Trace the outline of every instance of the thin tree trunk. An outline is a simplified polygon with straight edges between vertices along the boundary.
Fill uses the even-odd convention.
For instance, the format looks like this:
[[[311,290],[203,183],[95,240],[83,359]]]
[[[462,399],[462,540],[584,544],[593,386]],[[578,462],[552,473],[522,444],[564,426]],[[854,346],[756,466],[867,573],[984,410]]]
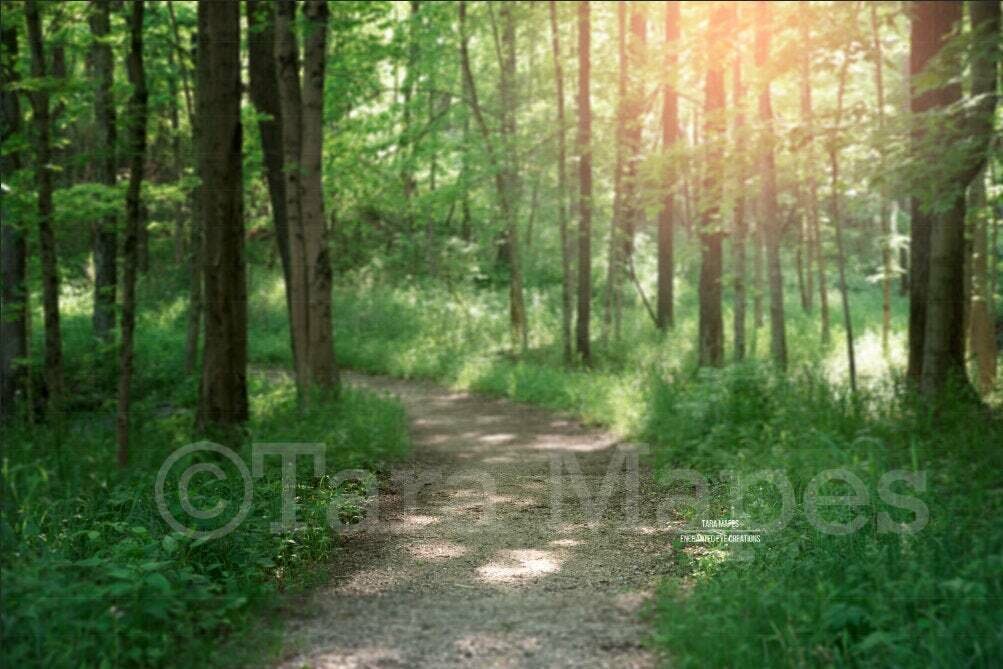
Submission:
[[[290,288],[290,269],[289,232],[286,213],[287,203],[283,169],[282,118],[275,53],[275,4],[259,0],[247,0],[246,5],[248,24],[248,61],[250,98],[261,115],[258,124],[261,141],[265,175],[268,185],[276,243],[282,267],[286,296],[287,316],[292,323],[292,310]]]
[[[837,247],[837,259],[839,275],[839,286],[843,311],[850,385],[853,393],[857,392],[856,366],[853,331],[845,269],[845,247],[843,239],[843,228],[839,206],[839,149],[838,145],[843,109],[843,102],[849,58],[849,54],[844,53],[844,59],[840,69],[837,96],[837,105],[832,137],[829,148],[832,179],[831,194],[831,209]]]
[[[502,117],[501,132],[504,149],[502,164],[505,168],[504,183],[507,194],[502,201],[502,213],[506,224],[510,271],[510,319],[514,349],[518,347],[524,353],[528,346],[528,327],[523,295],[523,284],[520,254],[517,210],[518,176],[516,160],[516,73],[515,21],[511,4],[505,3],[501,7],[503,60],[501,64],[500,94],[502,105]]]
[[[620,340],[620,316],[621,282],[620,276],[623,265],[623,241],[625,237],[624,208],[625,129],[627,113],[627,95],[626,4],[625,0],[617,0],[618,67],[617,101],[615,135],[616,157],[614,171],[613,211],[608,242],[607,261],[607,277],[604,304],[601,339],[604,346],[608,346],[612,331],[614,341]]]
[[[658,328],[662,330],[674,327],[674,236],[675,196],[674,191],[676,170],[667,162],[662,185],[666,189],[658,221],[658,266],[657,317]],[[663,87],[662,130],[662,150],[669,156],[679,139],[677,79],[679,75],[677,53],[680,29],[680,6],[677,0],[665,3],[665,34],[666,48],[665,75],[667,79]]]
[[[283,171],[285,183],[286,213],[289,241],[289,302],[291,306],[290,329],[296,381],[300,396],[304,398],[309,382],[309,290],[306,260],[306,241],[302,203],[303,184],[302,153],[302,120],[303,114],[300,81],[299,49],[295,29],[295,1],[283,0],[277,6],[275,36],[275,48],[282,127],[281,131],[284,162]]]
[[[240,118],[240,7],[238,3],[203,2],[198,4],[198,62],[199,172],[202,182],[202,212],[205,250],[204,273],[206,309],[202,382],[197,423],[203,429],[213,426],[226,427],[242,422],[248,418],[246,374],[247,352],[247,305],[242,186],[242,130]]]
[[[812,21],[809,16],[811,9],[809,3],[798,3],[798,17],[802,46],[800,107],[801,105],[801,120],[806,128],[805,159],[803,164],[804,178],[807,182],[806,187],[808,226],[810,231],[811,251],[818,273],[818,289],[820,312],[820,333],[822,345],[828,345],[831,338],[826,261],[823,245],[823,233],[819,217],[818,188],[814,173],[815,166],[814,151],[815,137],[811,82],[811,62],[813,51],[811,28]]]
[[[993,296],[991,292],[989,230],[991,205],[987,206],[986,195],[986,174],[982,174],[973,185],[974,221],[972,270],[973,283],[971,297],[969,341],[971,350],[974,354],[978,373],[978,389],[984,395],[990,393],[995,385],[997,369],[997,349],[994,329]]]
[[[712,52],[706,77],[705,123],[706,161],[701,204],[702,219],[700,226],[701,267],[699,283],[699,362],[701,366],[721,366],[724,362],[724,347],[722,305],[722,242],[723,234],[719,220],[721,195],[724,191],[720,173],[723,165],[720,143],[724,128],[723,117],[725,106],[724,73],[722,63],[723,53]],[[716,4],[711,10],[707,41],[709,49],[721,51],[725,42],[725,29],[729,21],[728,13],[735,8]]]
[[[461,1],[458,6],[461,59],[463,75],[469,95],[468,102],[481,134],[491,167],[495,174],[495,181],[501,215],[506,227],[506,240],[511,268],[509,299],[513,349],[524,351],[527,345],[527,333],[522,291],[521,273],[519,269],[517,220],[514,200],[515,192],[515,178],[511,156],[514,150],[515,118],[514,84],[515,64],[515,48],[514,21],[511,15],[511,8],[506,5],[503,12],[505,52],[502,56],[501,69],[502,74],[500,90],[503,105],[502,122],[502,147],[506,155],[502,157],[483,116],[471,69],[466,28],[466,3]]]
[[[761,213],[764,225],[770,295],[771,358],[782,370],[787,366],[787,354],[783,292],[783,280],[780,253],[780,244],[782,229],[777,207],[776,171],[773,146],[774,142],[770,82],[765,80],[759,98],[759,116],[764,129],[760,159],[763,204]],[[769,3],[761,0],[756,5],[756,33],[755,56],[757,68],[762,72],[766,69],[770,46],[772,16]]]
[[[591,283],[591,224],[592,202],[592,146],[591,129],[590,66],[591,34],[590,7],[588,1],[582,0],[578,3],[578,122],[577,147],[579,158],[579,206],[580,220],[578,234],[578,302],[576,328],[576,350],[586,365],[591,365],[590,329]]]
[[[747,175],[745,160],[745,95],[741,75],[741,49],[736,49],[733,62],[733,104],[735,108],[733,161],[736,171],[735,179],[736,183],[735,193],[733,231],[733,277],[734,305],[733,313],[734,357],[736,361],[744,360],[746,353],[746,311],[747,307],[746,284],[746,239],[748,234],[745,213],[745,190]]]
[[[0,218],[0,262],[2,266],[2,308],[3,316],[0,320],[0,421],[13,417],[16,397],[24,390],[25,362],[28,352],[28,320],[26,274],[26,242],[23,230],[4,216]],[[7,147],[10,138],[22,132],[22,120],[20,102],[16,89],[19,82],[17,67],[18,52],[17,29],[10,24],[0,32],[0,70],[3,84],[0,90],[0,144]],[[0,180],[5,182],[22,167],[22,157],[18,149],[12,148],[0,154]],[[0,192],[0,198],[6,199],[8,194]]]
[[[175,182],[179,182],[183,175],[184,163],[184,156],[182,151],[178,97],[177,71],[179,66],[176,60],[174,49],[168,49],[168,66],[171,71],[168,81],[170,136],[173,160],[172,177]],[[178,205],[173,214],[175,218],[174,231],[174,260],[176,265],[181,266],[184,260],[185,242],[185,232],[184,219],[182,215],[182,207]]]
[[[566,129],[563,74],[557,17],[557,6],[555,0],[550,0],[549,7],[555,74],[555,89],[558,131],[558,219],[560,235],[562,272],[561,329],[562,350],[565,364],[570,364],[573,358],[572,339],[573,295],[572,256],[571,242],[568,230],[566,156]]]
[[[329,10],[325,0],[308,0],[304,8],[307,24],[304,51],[304,75],[302,104],[302,223],[305,233],[306,273],[309,302],[309,360],[311,385],[329,392],[337,392],[339,380],[334,355],[331,295],[332,291],[332,275],[327,228],[325,224],[322,173],[324,88]]]
[[[113,188],[116,182],[117,162],[116,150],[117,140],[115,107],[112,93],[114,64],[112,50],[108,41],[110,30],[110,0],[94,0],[90,18],[90,25],[93,36],[92,56],[96,78],[95,95],[95,112],[97,143],[99,153],[98,168],[100,182]],[[107,343],[111,340],[116,317],[117,259],[117,237],[115,216],[109,216],[97,224],[93,250],[95,274],[92,324],[95,336]]]
[[[128,463],[132,372],[133,367],[138,257],[137,239],[141,216],[141,189],[147,141],[146,133],[148,96],[145,75],[143,55],[143,23],[145,4],[143,0],[136,0],[131,4],[130,27],[130,51],[127,63],[128,77],[133,89],[129,104],[128,122],[129,126],[130,174],[126,197],[126,214],[123,256],[124,281],[119,358],[118,396],[116,424],[117,462],[120,468]]]
[[[882,354],[887,358],[890,350],[891,308],[892,261],[891,228],[888,205],[888,195],[882,186],[879,210],[882,258],[882,294],[883,298],[882,319]],[[879,132],[883,133],[885,128],[883,65],[883,55],[876,4],[870,4],[870,14],[875,60],[875,77]],[[880,172],[884,173],[884,162],[882,157],[879,167]]]
[[[190,375],[194,373],[198,361],[199,345],[203,306],[203,285],[202,268],[204,264],[204,238],[202,228],[202,186],[196,186],[189,196],[191,216],[189,231],[189,304],[188,308],[185,357],[185,372]],[[191,140],[193,148],[197,153],[199,144],[199,119],[194,109],[191,92],[188,83],[187,67],[182,65],[182,80],[184,85],[186,105],[192,135]],[[192,61],[197,66],[199,57],[197,45],[198,34],[193,36]],[[172,6],[168,3],[176,41],[179,37]],[[184,61],[179,42],[179,61]]]
[[[36,178],[39,235],[43,290],[43,309],[45,332],[44,365],[50,412],[56,416],[61,407],[64,389],[59,304],[60,283],[58,269],[55,234],[53,227],[53,181],[52,168],[50,96],[47,88],[43,86],[30,94],[34,119],[34,141],[36,153]],[[25,12],[31,57],[31,75],[37,80],[43,80],[47,75],[42,28],[37,0],[28,0],[25,5]]]

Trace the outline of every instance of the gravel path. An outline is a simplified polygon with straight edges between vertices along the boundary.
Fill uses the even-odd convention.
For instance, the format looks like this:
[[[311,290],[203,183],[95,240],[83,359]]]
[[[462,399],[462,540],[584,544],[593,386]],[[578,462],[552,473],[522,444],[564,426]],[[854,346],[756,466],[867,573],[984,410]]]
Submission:
[[[406,478],[387,482],[378,495],[378,526],[347,536],[337,561],[337,576],[294,611],[287,627],[288,653],[282,667],[649,667],[657,660],[642,644],[648,630],[641,616],[644,602],[670,563],[669,536],[654,528],[654,490],[643,462],[633,484],[622,463],[616,476],[605,476],[612,459],[626,457],[613,435],[586,428],[566,416],[517,403],[450,391],[430,384],[350,374],[352,384],[397,395],[407,408],[415,447],[411,461],[398,466]],[[593,523],[596,512],[576,495],[576,484],[600,498],[604,480],[613,483],[606,512]],[[639,493],[636,519],[627,520],[624,491],[636,486]],[[560,518],[554,518],[552,499],[557,488],[563,491]],[[551,471],[555,457],[564,473],[555,479]],[[569,473],[569,463],[577,463],[581,473]]]

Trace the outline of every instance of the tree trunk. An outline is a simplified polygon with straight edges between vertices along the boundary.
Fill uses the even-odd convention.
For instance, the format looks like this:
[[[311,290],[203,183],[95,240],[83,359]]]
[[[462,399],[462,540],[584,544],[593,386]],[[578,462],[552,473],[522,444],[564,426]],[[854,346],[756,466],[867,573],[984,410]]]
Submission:
[[[275,4],[260,0],[247,0],[249,89],[252,102],[261,115],[258,125],[261,141],[265,175],[268,185],[276,243],[283,271],[288,319],[292,322],[292,310],[290,290],[290,270],[289,233],[286,212],[287,202],[283,169],[282,118],[275,58]]]
[[[25,235],[20,225],[12,222],[6,215],[0,217],[0,262],[2,266],[2,308],[3,316],[0,320],[0,421],[13,417],[16,399],[24,388],[25,362],[28,352],[27,324],[28,320],[26,276],[26,246]],[[20,101],[16,89],[19,79],[16,63],[18,58],[17,29],[9,24],[0,35],[0,70],[3,82],[0,94],[0,144],[8,147],[8,140],[22,132]],[[7,182],[11,175],[22,168],[21,152],[13,148],[0,154],[0,180]],[[1,192],[2,202],[9,196]]]
[[[813,51],[811,36],[811,19],[809,15],[811,9],[808,3],[798,3],[798,17],[802,46],[800,106],[801,121],[806,128],[803,169],[806,183],[805,193],[807,200],[806,204],[810,242],[810,253],[818,271],[818,291],[819,297],[821,342],[826,346],[831,340],[826,261],[823,248],[823,238],[819,214],[818,197],[818,188],[814,173],[816,163],[814,159],[814,146],[815,136],[812,101],[811,76],[811,62]]]
[[[665,192],[658,220],[658,255],[657,326],[661,331],[674,326],[674,284],[674,204],[675,170],[667,162],[662,184]],[[662,148],[665,155],[669,155],[679,139],[679,133],[677,81],[679,75],[677,50],[680,36],[680,6],[677,0],[665,4],[665,29],[666,51],[665,74],[667,80],[663,87],[662,130]]]
[[[148,94],[146,85],[143,56],[143,23],[145,4],[143,0],[136,0],[131,4],[130,27],[130,51],[127,63],[128,77],[133,89],[129,104],[128,122],[129,128],[130,174],[126,197],[126,214],[123,256],[124,260],[124,276],[119,363],[118,396],[116,423],[117,463],[123,468],[128,462],[132,371],[133,365],[136,300],[136,286],[138,263],[138,232],[141,219],[141,189],[147,141],[146,131]]]
[[[759,98],[759,115],[763,128],[762,146],[760,152],[760,172],[762,179],[762,194],[763,202],[761,212],[764,226],[770,298],[771,358],[783,370],[787,364],[787,354],[783,292],[783,280],[780,255],[780,245],[782,230],[777,204],[776,172],[774,155],[773,116],[769,80],[764,80]],[[755,62],[760,72],[766,72],[772,29],[770,4],[761,0],[756,4]]]
[[[613,209],[608,242],[607,263],[607,276],[602,323],[601,339],[604,346],[608,345],[611,331],[615,342],[620,340],[621,275],[624,267],[624,241],[626,237],[624,219],[624,181],[626,141],[627,95],[626,4],[625,0],[617,0],[618,63],[617,100],[615,135],[615,149],[616,153],[613,184]]]
[[[591,364],[590,330],[591,272],[592,155],[590,80],[590,44],[591,40],[590,7],[588,1],[582,0],[578,4],[578,58],[579,62],[578,97],[578,123],[577,146],[579,157],[579,206],[580,220],[578,234],[578,301],[576,331],[576,349],[586,366]]]
[[[197,422],[202,430],[211,426],[228,427],[248,418],[246,375],[247,351],[247,301],[244,244],[240,103],[240,7],[238,3],[204,2],[198,4],[198,62],[199,172],[202,182],[202,215],[205,252],[204,275],[206,309],[202,381]]]
[[[986,202],[986,175],[982,174],[973,185],[975,209],[974,220],[972,269],[973,282],[971,296],[969,340],[978,371],[978,389],[985,396],[995,387],[998,354],[994,329],[994,297],[990,275],[990,242],[989,227],[991,220],[989,210],[993,205]]]
[[[59,304],[60,283],[57,260],[56,243],[53,225],[53,187],[51,137],[50,95],[47,88],[43,86],[29,95],[33,110],[36,163],[35,176],[36,180],[39,234],[43,290],[43,309],[45,332],[44,365],[50,412],[54,415],[60,410],[64,390]],[[37,0],[28,0],[25,5],[25,11],[31,56],[31,74],[34,79],[42,81],[47,75],[41,20]]]
[[[745,187],[747,179],[745,145],[745,95],[741,77],[741,50],[736,48],[733,63],[733,104],[735,108],[733,161],[736,171],[735,178],[736,184],[735,193],[732,249],[733,253],[733,275],[734,307],[733,311],[734,357],[736,361],[744,360],[746,353],[746,311],[747,307],[746,286],[746,250],[747,224],[745,216]]]
[[[112,92],[114,63],[112,49],[108,41],[110,30],[110,0],[94,0],[90,17],[90,26],[93,37],[92,55],[95,77],[95,115],[98,153],[98,169],[100,182],[113,188],[116,182],[117,162],[116,150],[117,140],[115,106]],[[116,220],[113,215],[97,223],[93,249],[95,272],[93,316],[92,323],[95,336],[108,343],[111,339],[116,317],[117,259],[117,243]]]
[[[306,262],[306,241],[302,203],[302,118],[303,114],[299,70],[299,49],[295,31],[295,1],[283,0],[277,6],[275,38],[275,48],[282,127],[283,168],[286,204],[285,208],[288,228],[289,276],[288,291],[291,308],[290,329],[296,381],[300,396],[304,398],[309,382],[309,289]]]
[[[723,233],[720,220],[720,203],[723,192],[721,173],[723,163],[720,142],[724,130],[723,117],[725,109],[725,99],[723,61],[726,29],[733,6],[714,5],[711,10],[707,44],[711,52],[706,79],[705,122],[706,161],[701,206],[702,218],[700,227],[701,265],[699,284],[699,362],[701,366],[721,366],[724,362],[724,347],[722,305],[722,271],[723,267],[722,246]]]
[[[322,168],[324,89],[329,8],[325,0],[308,0],[303,9],[307,22],[305,39],[302,126],[302,223],[305,235],[306,273],[309,301],[308,305],[310,385],[328,392],[337,392],[339,379],[334,357],[331,295],[332,291],[332,275],[327,228],[324,213]]]
[[[506,254],[511,266],[509,298],[510,308],[510,320],[513,349],[525,351],[527,347],[527,330],[519,255],[517,216],[515,201],[517,187],[514,160],[515,144],[515,25],[510,6],[505,4],[502,9],[503,33],[499,50],[501,75],[499,91],[502,105],[501,128],[502,152],[497,146],[483,115],[471,69],[466,30],[466,2],[459,2],[458,9],[460,31],[461,62],[466,89],[469,94],[468,102],[481,134],[491,167],[495,174],[495,181],[501,217],[505,225],[505,236]]]
[[[928,398],[942,393],[951,381],[968,382],[965,375],[964,284],[966,189],[983,168],[993,135],[993,116],[996,106],[997,56],[1000,28],[1000,3],[969,3],[973,29],[976,39],[971,68],[971,97],[977,101],[968,116],[946,126],[949,133],[961,131],[961,136],[948,140],[950,145],[964,147],[963,159],[955,178],[937,182],[946,192],[943,197],[953,197],[953,205],[948,212],[940,212],[931,219],[929,265],[924,343],[920,388]],[[940,10],[945,23],[952,24],[961,19],[961,3],[940,3],[949,7]],[[960,99],[960,87],[953,86],[953,96],[944,100],[948,105]],[[951,64],[960,71],[961,64],[955,60]]]
[[[882,318],[882,354],[887,358],[890,350],[891,308],[892,261],[891,226],[889,218],[888,195],[882,186],[879,209],[879,224],[881,239],[882,263],[882,295],[883,299]],[[875,77],[879,132],[884,132],[885,122],[884,106],[883,55],[876,4],[870,4],[870,14],[875,60]],[[885,172],[883,158],[878,166],[881,173]]]
[[[839,277],[839,287],[843,311],[850,385],[853,393],[857,392],[856,367],[854,341],[845,267],[845,247],[843,237],[843,228],[839,204],[839,147],[843,107],[847,70],[850,61],[849,54],[844,53],[844,58],[839,74],[836,115],[829,149],[832,180],[831,191],[831,213],[834,226],[837,248],[837,258]]]
[[[911,112],[921,114],[949,104],[960,97],[960,86],[953,84],[919,94],[915,82],[932,58],[936,56],[950,35],[953,25],[961,18],[961,2],[914,2],[912,10],[910,65],[911,91]],[[909,294],[908,363],[907,378],[918,386],[923,376],[930,262],[931,233],[933,216],[922,206],[921,199],[915,196],[912,200],[911,222]],[[923,150],[924,137],[917,124],[913,136],[914,160],[925,161],[931,159]]]
[[[202,186],[196,186],[190,195],[191,222],[189,228],[189,304],[188,308],[185,357],[185,368],[188,375],[194,373],[198,360],[199,344],[203,307],[203,278],[202,269],[204,262],[205,241],[202,229]],[[182,74],[185,91],[185,96],[192,136],[191,141],[197,153],[199,144],[199,117],[193,108],[188,82],[187,68],[182,67]],[[192,59],[197,69],[199,60],[197,44],[198,35],[193,35]],[[176,41],[180,39],[171,3],[168,3]],[[181,54],[181,47],[179,43],[178,48]]]
[[[573,360],[572,338],[573,297],[572,254],[570,237],[568,233],[567,210],[566,143],[566,130],[563,75],[557,15],[557,6],[555,0],[549,0],[549,11],[555,73],[555,90],[558,132],[557,152],[558,156],[557,168],[558,186],[558,219],[560,235],[562,271],[561,329],[561,339],[564,363],[569,365]]]

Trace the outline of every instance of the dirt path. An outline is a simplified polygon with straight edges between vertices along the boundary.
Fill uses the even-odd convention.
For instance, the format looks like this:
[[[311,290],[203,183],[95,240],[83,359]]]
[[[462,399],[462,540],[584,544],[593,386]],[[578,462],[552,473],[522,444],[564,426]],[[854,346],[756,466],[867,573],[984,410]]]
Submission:
[[[647,632],[640,609],[661,574],[669,569],[669,538],[654,529],[654,491],[643,463],[638,477],[640,521],[626,521],[623,490],[632,486],[626,474],[613,476],[614,490],[602,521],[588,525],[589,508],[580,502],[573,485],[581,483],[597,498],[611,460],[619,454],[614,436],[585,428],[565,416],[512,402],[453,392],[430,384],[352,375],[350,383],[398,395],[409,413],[415,449],[411,461],[398,467],[415,471],[427,484],[390,483],[379,495],[380,527],[348,536],[338,560],[338,576],[308,600],[287,626],[290,653],[282,667],[649,667],[657,660],[642,644]],[[552,457],[576,460],[583,474],[551,478]],[[563,490],[560,523],[552,515],[552,495],[556,484]]]

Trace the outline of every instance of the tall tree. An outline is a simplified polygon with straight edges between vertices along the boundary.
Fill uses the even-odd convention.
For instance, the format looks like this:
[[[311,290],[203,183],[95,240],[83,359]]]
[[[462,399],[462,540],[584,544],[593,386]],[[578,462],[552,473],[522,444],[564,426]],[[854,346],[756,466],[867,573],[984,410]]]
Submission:
[[[469,96],[468,103],[483,140],[488,159],[494,173],[500,213],[505,229],[508,258],[510,265],[509,306],[513,350],[525,351],[527,344],[527,328],[518,251],[518,222],[515,199],[517,188],[514,158],[515,122],[515,27],[510,5],[504,5],[502,16],[502,36],[498,44],[501,72],[499,95],[502,104],[501,123],[501,148],[497,143],[484,117],[470,63],[466,16],[466,3],[461,1],[458,6],[462,73]]]
[[[810,3],[798,3],[798,20],[800,37],[802,44],[800,66],[800,106],[801,122],[805,128],[805,142],[802,153],[804,157],[803,166],[805,186],[802,192],[806,200],[802,207],[806,210],[810,251],[818,271],[818,283],[820,315],[821,341],[827,345],[831,340],[826,261],[823,246],[822,232],[819,217],[818,188],[814,170],[815,164],[815,137],[811,79],[811,64],[813,52],[811,11]]]
[[[117,143],[116,114],[112,91],[114,70],[113,55],[110,40],[110,0],[93,0],[90,15],[90,26],[93,39],[91,55],[95,78],[95,112],[97,144],[99,154],[98,169],[100,181],[111,188],[116,184],[117,161],[116,148]],[[93,249],[95,276],[94,281],[93,328],[96,336],[107,342],[111,338],[116,318],[117,262],[117,237],[115,216],[108,216],[96,224]]]
[[[62,401],[64,386],[59,305],[60,286],[53,218],[52,129],[49,84],[46,80],[48,69],[46,62],[42,24],[37,0],[26,0],[25,13],[31,58],[31,75],[39,83],[29,95],[33,111],[35,157],[36,161],[35,174],[38,202],[39,243],[41,259],[43,291],[43,311],[45,331],[44,366],[50,410],[58,411]]]
[[[15,398],[24,385],[24,363],[28,350],[27,326],[28,322],[26,279],[26,244],[24,231],[8,210],[8,195],[5,187],[0,194],[0,259],[2,278],[2,317],[0,321],[0,419],[6,419],[13,415]],[[0,180],[8,184],[12,175],[22,168],[21,154],[11,143],[22,131],[22,113],[16,88],[19,82],[17,66],[18,48],[17,29],[11,24],[2,29],[0,36],[0,71],[2,77],[0,92],[0,143],[5,149],[0,156]]]
[[[889,353],[889,342],[891,326],[891,288],[893,268],[892,263],[892,233],[889,215],[889,197],[883,185],[880,192],[879,213],[880,240],[882,255],[882,295],[883,299],[882,318],[882,333],[881,337],[883,354],[887,357]],[[885,104],[883,66],[884,55],[882,46],[877,5],[873,3],[870,6],[870,15],[875,65],[875,78],[878,125],[879,132],[883,134],[885,127]],[[885,174],[883,155],[878,169]]]
[[[778,212],[777,199],[776,171],[774,153],[773,117],[769,67],[769,54],[772,29],[772,15],[769,3],[764,0],[759,0],[756,5],[755,63],[760,76],[759,117],[762,125],[761,146],[759,154],[762,191],[762,204],[761,209],[764,227],[770,300],[771,358],[780,367],[785,369],[787,362],[787,352],[783,295],[783,279],[780,254],[782,227]]]
[[[289,235],[286,211],[287,204],[283,171],[282,119],[275,54],[275,3],[258,0],[246,0],[248,30],[248,64],[250,97],[259,114],[258,125],[261,141],[264,169],[269,192],[274,232],[283,272],[288,317],[292,314],[291,294],[289,290],[290,278]]]
[[[937,211],[931,221],[930,232],[927,302],[921,384],[921,390],[927,397],[942,393],[952,379],[967,381],[965,374],[964,285],[966,190],[983,169],[993,136],[993,120],[996,107],[1000,32],[1000,5],[995,2],[972,2],[968,4],[974,33],[988,39],[989,48],[984,47],[980,39],[972,53],[971,84],[972,109],[968,114],[945,124],[948,132],[961,133],[948,145],[960,148],[959,162],[952,180],[938,181],[938,195],[950,203],[949,207]],[[960,20],[961,3],[950,2],[952,12],[946,16],[952,24]],[[953,101],[959,97],[960,89],[956,87]],[[962,72],[958,62],[956,72]]]
[[[198,6],[198,58],[197,97],[199,125],[198,140],[199,173],[203,185],[201,208],[205,251],[203,271],[206,301],[202,382],[197,420],[201,427],[234,425],[248,418],[246,373],[247,351],[247,301],[244,244],[242,162],[242,129],[240,117],[240,4],[232,2],[200,2]]]
[[[663,180],[665,193],[658,219],[657,310],[657,326],[662,330],[673,327],[674,321],[673,307],[674,301],[674,239],[675,196],[674,191],[676,170],[667,159]],[[677,52],[680,34],[680,8],[677,0],[665,3],[665,81],[663,86],[662,129],[662,147],[665,155],[672,156],[672,150],[679,138],[678,101],[678,56]]]
[[[501,137],[504,150],[501,157],[504,185],[507,194],[503,199],[502,213],[505,223],[510,277],[509,289],[510,322],[514,348],[518,347],[524,353],[528,345],[528,327],[524,302],[517,208],[518,180],[516,133],[517,88],[516,83],[516,25],[512,3],[503,3],[500,9],[502,28],[501,42],[502,56],[499,94],[501,99]]]
[[[117,460],[119,466],[124,467],[128,462],[132,371],[133,367],[136,300],[136,285],[138,265],[138,240],[141,215],[141,189],[147,142],[146,132],[148,95],[143,58],[143,27],[145,4],[143,0],[136,0],[131,4],[130,25],[130,50],[127,63],[128,78],[132,88],[128,111],[129,147],[129,179],[126,197],[126,213],[123,258],[124,279],[119,364],[118,396],[116,426]]]
[[[290,331],[296,381],[302,396],[309,384],[309,322],[308,285],[306,261],[306,236],[303,222],[302,199],[302,123],[303,119],[299,49],[295,29],[295,15],[296,3],[292,0],[281,0],[277,5],[275,36],[275,47],[280,105],[285,205],[288,232],[289,276]]]
[[[849,376],[851,390],[855,393],[857,389],[855,349],[848,289],[846,278],[846,259],[842,215],[840,209],[840,166],[839,162],[841,137],[840,137],[847,72],[850,61],[850,53],[844,53],[838,77],[836,110],[831,139],[828,143],[831,172],[831,216],[835,231],[839,287],[843,312]],[[851,7],[851,16],[856,20],[855,7]]]
[[[549,0],[549,11],[555,78],[556,117],[558,126],[557,149],[558,213],[562,268],[561,335],[562,347],[565,363],[570,364],[573,358],[572,339],[573,296],[572,251],[567,218],[566,134],[566,124],[563,73],[561,62],[560,37],[557,18],[557,5],[555,0]]]
[[[326,0],[307,0],[304,9],[306,28],[304,51],[304,76],[302,102],[302,221],[305,239],[304,249],[308,298],[309,351],[310,385],[325,391],[337,391],[339,379],[334,356],[331,295],[332,291],[332,274],[323,196],[322,171],[324,91],[329,11]]]
[[[723,233],[720,220],[720,203],[723,190],[721,171],[723,164],[721,147],[724,127],[725,99],[723,61],[729,12],[735,9],[715,2],[710,9],[710,20],[707,37],[708,61],[705,88],[704,140],[706,147],[703,185],[700,204],[701,216],[699,236],[701,252],[701,266],[699,282],[699,361],[701,365],[720,366],[724,364],[724,338],[722,308],[722,276],[723,266],[722,245]]]
[[[601,337],[604,346],[608,343],[611,330],[615,341],[620,340],[622,297],[621,276],[625,269],[625,259],[624,255],[626,234],[624,218],[624,179],[626,146],[627,98],[627,4],[625,0],[617,0],[618,73],[617,82],[617,104],[614,140],[616,153],[613,182],[613,211],[608,242],[607,263],[607,277],[605,290]]]
[[[912,3],[910,48],[911,111],[918,116],[946,107],[960,98],[960,85],[951,83],[929,90],[921,90],[918,84],[920,75],[941,50],[961,16],[962,3],[958,2],[939,2],[921,1]],[[930,262],[931,231],[934,217],[921,197],[912,197],[910,252],[908,354],[907,377],[919,387],[923,376]],[[930,141],[918,120],[913,133],[914,161],[930,160],[931,156],[924,145]]]
[[[579,210],[580,220],[578,232],[578,296],[576,330],[576,349],[585,364],[591,364],[590,330],[591,304],[591,224],[592,202],[592,155],[590,82],[591,72],[591,44],[590,8],[587,0],[581,0],[578,4],[578,132],[576,141],[579,158]]]
[[[745,92],[742,80],[742,49],[737,47],[734,52],[732,74],[734,117],[733,162],[736,182],[733,209],[733,238],[732,242],[734,306],[733,312],[734,356],[736,361],[744,360],[746,352],[746,312],[747,306],[746,283],[746,241],[748,234],[745,194],[746,181],[748,177],[746,165],[745,140]]]

